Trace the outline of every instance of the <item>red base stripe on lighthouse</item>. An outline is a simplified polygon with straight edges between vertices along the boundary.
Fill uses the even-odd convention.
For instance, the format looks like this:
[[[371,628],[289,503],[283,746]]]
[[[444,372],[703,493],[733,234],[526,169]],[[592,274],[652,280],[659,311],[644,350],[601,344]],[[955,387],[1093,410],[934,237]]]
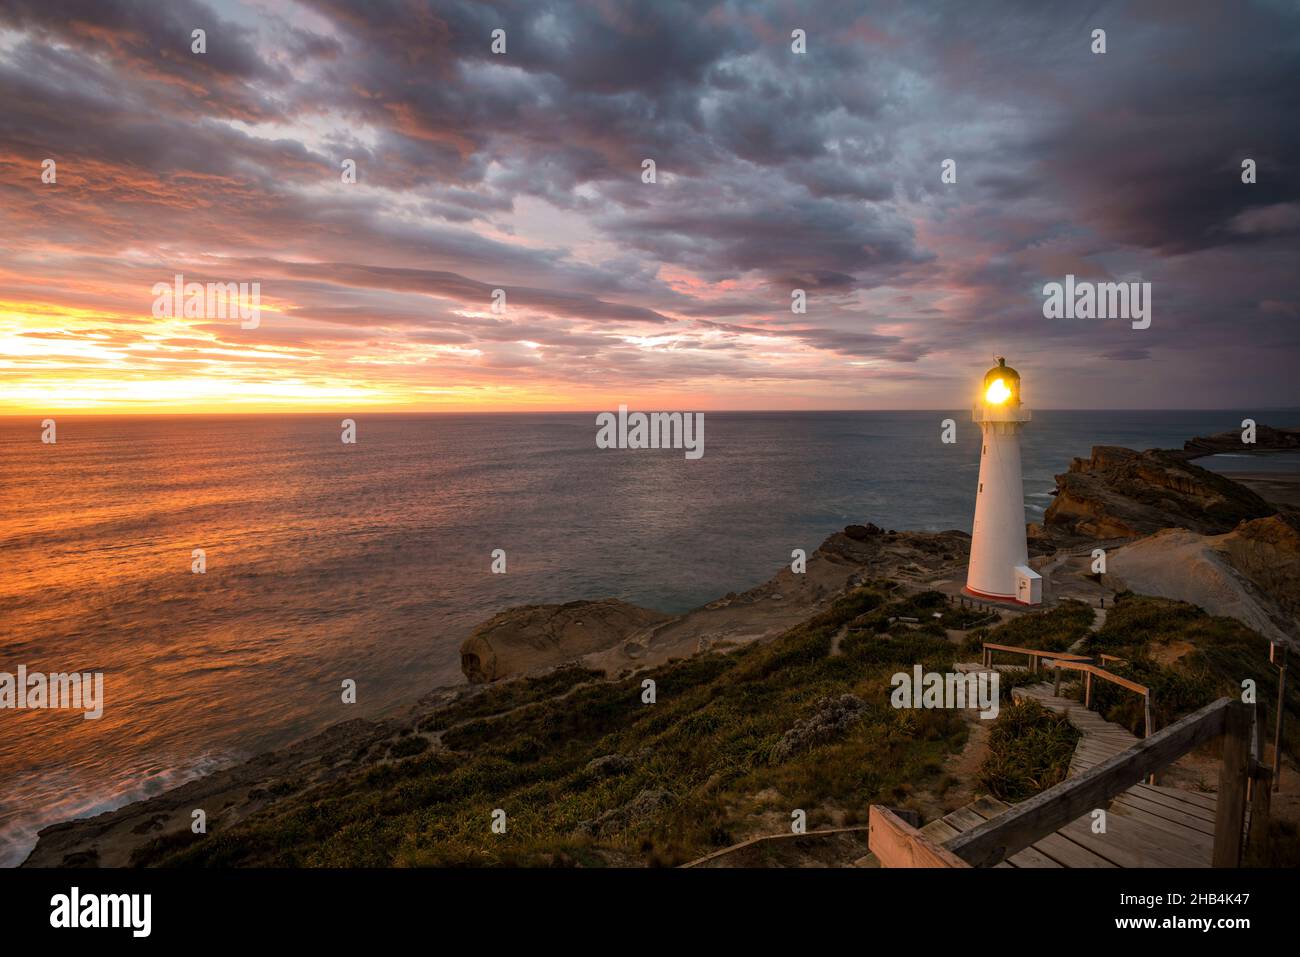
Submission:
[[[978,597],[994,600],[1003,601],[1029,606],[1033,603],[1020,601],[1015,595],[1001,595],[982,592],[966,586],[961,590],[966,594]]]

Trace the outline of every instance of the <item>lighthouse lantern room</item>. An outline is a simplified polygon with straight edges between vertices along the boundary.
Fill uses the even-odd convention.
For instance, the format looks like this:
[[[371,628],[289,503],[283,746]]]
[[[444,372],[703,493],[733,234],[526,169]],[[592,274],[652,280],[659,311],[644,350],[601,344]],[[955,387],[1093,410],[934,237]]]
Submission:
[[[1031,417],[1021,402],[1021,376],[999,356],[997,365],[984,376],[982,391],[973,408],[973,421],[981,426],[982,444],[976,504],[966,590],[974,595],[1029,604],[1041,604],[1041,577],[1028,566],[1027,546],[1019,438],[1021,430]]]

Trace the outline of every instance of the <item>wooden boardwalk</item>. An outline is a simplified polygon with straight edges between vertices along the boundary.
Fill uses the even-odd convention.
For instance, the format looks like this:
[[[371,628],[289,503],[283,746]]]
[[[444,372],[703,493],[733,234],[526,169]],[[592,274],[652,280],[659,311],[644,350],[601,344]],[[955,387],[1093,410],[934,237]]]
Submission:
[[[1092,815],[1086,815],[1010,857],[999,867],[1211,867],[1216,804],[1216,796],[1173,788],[1139,784],[1118,795],[1106,810],[1106,832],[1094,833]],[[1048,709],[1064,714],[1082,733],[1068,772],[1071,778],[1140,742],[1123,727],[1110,723],[1073,700],[1055,696],[1049,683],[1014,689],[1016,699],[1034,699]],[[985,796],[920,828],[921,834],[941,844],[1008,810],[1012,806]]]

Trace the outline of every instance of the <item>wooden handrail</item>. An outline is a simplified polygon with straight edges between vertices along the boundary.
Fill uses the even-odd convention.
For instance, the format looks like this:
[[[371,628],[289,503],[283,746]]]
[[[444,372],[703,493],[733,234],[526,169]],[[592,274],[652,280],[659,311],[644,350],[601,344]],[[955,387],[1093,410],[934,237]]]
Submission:
[[[929,868],[968,868],[970,864],[941,845],[931,841],[884,806],[872,804],[869,809],[869,848],[879,861],[882,867]]]
[[[785,832],[773,835],[760,835],[710,853],[678,866],[682,868],[706,867],[713,861],[764,844],[832,837],[843,834],[859,833],[870,830],[868,825],[835,827],[809,831],[803,833]]]
[[[1249,706],[1234,698],[1222,698],[1183,718],[1128,749],[1083,772],[1052,787],[947,842],[944,847],[973,866],[993,866],[1098,807],[1190,751],[1217,737],[1224,736],[1224,752],[1216,810],[1213,861],[1216,866],[1236,866],[1240,856],[1244,814],[1245,776],[1242,772],[1248,756]]]
[[[1056,667],[1087,672],[1142,695],[1149,695],[1150,691],[1148,687],[1119,676],[1100,667],[1086,662],[1057,659],[1047,662],[1047,667]]]
[[[999,651],[1029,655],[1031,671],[1037,672],[1040,659],[1050,657],[1072,660],[1092,661],[1091,657],[1061,652],[1051,652],[1039,649],[1034,649],[987,642],[982,644],[983,650],[983,667],[992,667],[992,651]]]
[[[1046,666],[1055,668],[1056,679],[1053,693],[1059,696],[1061,668],[1083,671],[1086,675],[1084,693],[1084,708],[1091,708],[1091,679],[1094,674],[1101,678],[1142,695],[1144,709],[1143,738],[1150,738],[1153,729],[1152,720],[1150,688],[1137,683],[1091,664],[1057,658],[1045,662]],[[1112,656],[1102,655],[1103,660],[1123,660]],[[1153,772],[1148,781],[1149,784],[1156,784],[1156,777]]]
[[[987,650],[995,650],[1020,653],[1044,657],[1054,657],[1072,660],[1090,660],[1090,656],[1072,654],[1064,652],[1049,651],[985,642],[982,647]]]

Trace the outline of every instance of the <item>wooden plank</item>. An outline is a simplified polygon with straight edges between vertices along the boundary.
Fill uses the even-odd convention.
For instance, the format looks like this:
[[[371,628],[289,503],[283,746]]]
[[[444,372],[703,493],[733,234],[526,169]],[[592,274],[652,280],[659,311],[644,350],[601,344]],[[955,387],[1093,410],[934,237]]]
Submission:
[[[923,836],[935,843],[944,843],[961,832],[946,823],[941,819],[935,819],[924,826],[919,830]],[[1013,868],[1014,864],[1004,861],[996,867],[1003,868]]]
[[[1179,792],[1173,789],[1156,788],[1144,784],[1133,787],[1130,793],[1161,805],[1175,809],[1194,817],[1206,823],[1213,823],[1215,816],[1214,811],[1206,809],[1202,804],[1186,800],[1184,792]]]
[[[1076,702],[1069,702],[1067,713],[1071,720],[1077,722],[1080,727],[1093,728],[1100,730],[1112,730],[1127,733],[1126,729],[1119,725],[1106,720],[1098,714],[1084,709]]]
[[[1060,868],[1062,864],[1031,846],[1009,857],[1007,862],[1018,868]],[[983,819],[990,819],[1008,810],[1010,806],[989,796],[984,796],[971,803],[969,807]]]
[[[1213,840],[1214,834],[1214,821],[1194,817],[1174,808],[1137,797],[1130,791],[1115,799],[1115,805],[1125,805],[1152,814],[1157,817],[1201,833]]]
[[[1228,711],[1223,736],[1222,753],[1215,819],[1215,835],[1213,861],[1215,867],[1236,867],[1240,865],[1245,821],[1247,778],[1249,767],[1249,735],[1251,723],[1251,712],[1248,706],[1243,704]]]
[[[1130,790],[1116,799],[1115,804],[1122,804],[1133,807],[1190,829],[1195,830],[1212,838],[1213,832],[1213,823],[1168,806],[1151,802],[1137,796]]]
[[[1107,831],[1103,834],[1092,833],[1091,815],[1065,826],[1058,833],[1085,847],[1119,867],[1130,868],[1171,867],[1210,867],[1209,855],[1199,856],[1191,845],[1183,845],[1161,833],[1149,830],[1131,819],[1107,814]]]
[[[940,819],[936,819],[920,828],[920,833],[927,838],[936,843],[943,843],[962,832]]]
[[[1086,759],[1094,765],[1099,764],[1116,756],[1127,753],[1127,749],[1112,751],[1093,749],[1080,749],[1075,751],[1075,756]]]
[[[1083,737],[1076,746],[1075,750],[1107,757],[1129,750],[1129,746],[1118,744],[1109,744],[1097,741],[1095,738]]]
[[[968,805],[957,809],[943,816],[943,821],[963,833],[984,823],[986,819],[975,812]]]
[[[1060,863],[1062,867],[1075,869],[1082,868],[1115,868],[1112,862],[1080,845],[1061,833],[1057,832],[1046,836],[1032,845],[1035,849],[1047,855]]]
[[[1093,737],[1084,736],[1075,747],[1075,749],[1094,754],[1100,754],[1108,758],[1115,754],[1121,754],[1133,746],[1129,744],[1109,744],[1105,741],[1100,741]]]
[[[1076,723],[1075,727],[1082,733],[1081,744],[1089,744],[1097,746],[1112,747],[1122,750],[1136,745],[1139,739],[1131,736],[1122,736],[1103,731],[1091,729],[1086,727],[1079,727]]]
[[[1026,847],[1109,800],[1188,751],[1220,735],[1226,725],[1226,717],[1244,706],[1234,699],[1223,698],[1172,724],[1132,748],[1050,788],[1023,802],[997,818],[958,836],[948,843],[948,849],[974,866],[989,866]]]
[[[1108,813],[1128,817],[1153,830],[1163,832],[1171,838],[1193,848],[1208,861],[1211,857],[1212,849],[1212,835],[1153,814],[1121,798],[1112,803]]]
[[[1085,731],[1079,741],[1077,747],[1113,754],[1128,750],[1136,745],[1137,741],[1108,740],[1099,735],[1089,733]]]
[[[915,867],[964,868],[970,865],[947,850],[944,846],[932,842],[908,824],[881,805],[871,805],[869,809],[869,848],[880,862],[882,867]]]
[[[1180,798],[1186,803],[1194,804],[1213,812],[1217,804],[1217,795],[1208,793],[1156,785],[1144,785],[1148,789],[1170,796]]]

